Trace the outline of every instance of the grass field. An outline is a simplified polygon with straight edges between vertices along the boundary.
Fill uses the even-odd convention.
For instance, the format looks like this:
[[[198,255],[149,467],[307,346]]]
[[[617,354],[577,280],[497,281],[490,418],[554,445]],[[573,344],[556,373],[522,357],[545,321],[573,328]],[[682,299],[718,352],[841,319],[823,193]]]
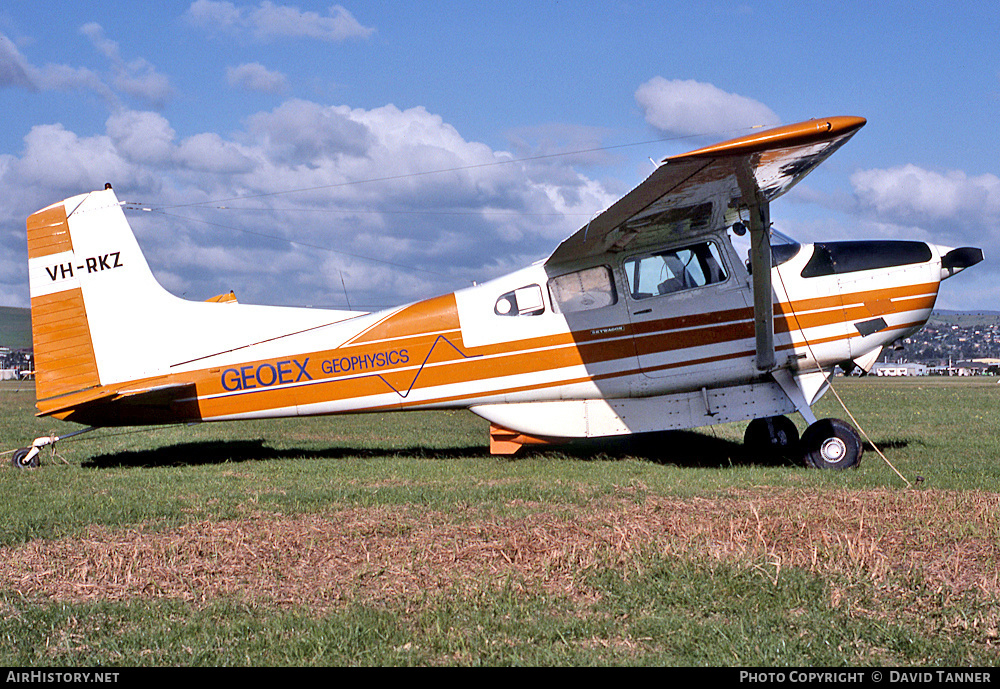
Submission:
[[[903,479],[870,448],[857,471],[823,472],[744,455],[739,424],[624,443],[584,444],[507,459],[487,455],[487,423],[465,412],[394,414],[178,427],[151,430],[109,429],[63,442],[38,471],[0,469],[0,665],[692,665],[731,666],[996,665],[1000,658],[1000,421],[994,411],[1000,387],[988,379],[838,379],[836,390]],[[26,384],[0,386],[0,452],[73,426],[32,417],[34,393]],[[846,416],[831,394],[816,409],[819,416]]]
[[[26,308],[0,306],[0,346],[10,347],[15,349],[28,347],[32,346],[30,310]]]

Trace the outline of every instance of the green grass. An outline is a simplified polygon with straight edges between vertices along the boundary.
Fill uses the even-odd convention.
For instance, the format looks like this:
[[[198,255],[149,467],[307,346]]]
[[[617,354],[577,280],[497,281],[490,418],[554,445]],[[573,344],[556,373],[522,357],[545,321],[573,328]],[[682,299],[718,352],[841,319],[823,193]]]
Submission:
[[[0,346],[6,346],[14,349],[32,347],[32,342],[30,310],[26,308],[0,306]]]
[[[942,377],[925,377],[888,381],[870,378],[845,380],[836,384],[848,407],[891,462],[912,482],[920,475],[925,479],[923,487],[960,490],[975,489],[1000,492],[1000,418],[993,412],[1000,397],[1000,380],[990,377],[962,379]],[[868,485],[892,485],[884,463],[875,453],[867,452],[861,478]],[[827,395],[815,409],[818,416],[844,416],[833,395]]]
[[[12,665],[571,665],[994,665],[999,661],[997,599],[987,591],[942,587],[920,569],[883,572],[853,551],[853,526],[836,532],[814,568],[790,563],[776,532],[760,532],[764,546],[722,559],[675,544],[642,540],[643,521],[627,521],[630,510],[680,499],[696,506],[745,494],[764,513],[767,495],[820,496],[819,504],[874,491],[905,501],[921,494],[975,496],[980,512],[950,514],[932,543],[955,549],[955,571],[971,544],[986,548],[974,565],[990,564],[989,544],[999,541],[996,494],[1000,493],[1000,422],[992,412],[1000,387],[989,379],[868,379],[839,379],[835,385],[852,412],[893,465],[916,487],[912,490],[870,449],[857,471],[823,472],[746,456],[741,447],[742,423],[625,443],[592,443],[534,452],[514,460],[487,455],[487,423],[465,412],[393,414],[221,424],[146,430],[108,429],[57,444],[61,460],[47,454],[39,471],[0,469],[0,557],[6,560],[57,539],[95,540],[137,528],[144,534],[173,533],[187,525],[294,519],[296,515],[401,514],[400,520],[374,524],[385,537],[413,549],[412,562],[419,563],[430,547],[416,537],[440,524],[495,539],[508,524],[530,524],[515,535],[546,543],[541,517],[572,525],[602,510],[636,545],[597,547],[574,568],[553,564],[552,577],[566,576],[567,586],[550,588],[513,570],[475,572],[450,586],[422,587],[403,596],[350,595],[337,604],[275,603],[246,591],[189,599],[140,595],[118,599],[53,596],[12,581],[0,587],[0,664]],[[36,436],[76,427],[32,416],[33,392],[24,382],[0,386],[0,451],[26,445]],[[898,548],[921,548],[938,525],[905,515],[889,517]],[[830,394],[815,408],[818,416],[848,417]],[[715,526],[753,531],[753,519],[735,513]],[[393,573],[374,572],[391,585]],[[824,557],[838,567],[823,569]]]
[[[66,665],[82,666],[135,665],[531,665],[819,666],[908,665],[962,666],[995,664],[997,655],[969,633],[941,633],[872,616],[861,616],[829,607],[822,579],[792,571],[776,585],[765,587],[753,571],[665,561],[637,578],[627,580],[609,571],[593,577],[593,585],[603,598],[584,615],[570,602],[502,587],[498,590],[485,587],[479,595],[457,594],[422,600],[415,610],[394,606],[352,604],[318,615],[307,609],[276,610],[223,599],[200,605],[167,600],[137,600],[126,603],[36,603],[8,595],[0,600],[5,612],[0,624],[4,663],[9,666]],[[879,602],[864,601],[878,609]]]

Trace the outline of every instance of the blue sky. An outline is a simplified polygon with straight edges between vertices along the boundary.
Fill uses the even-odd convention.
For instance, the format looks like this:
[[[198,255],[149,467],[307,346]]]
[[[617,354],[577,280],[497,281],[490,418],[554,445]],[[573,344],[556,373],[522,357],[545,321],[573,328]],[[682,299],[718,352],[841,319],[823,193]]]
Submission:
[[[120,197],[161,211],[127,214],[160,282],[175,294],[198,300],[232,289],[246,302],[378,308],[450,291],[544,258],[563,239],[649,174],[653,160],[747,132],[746,127],[834,115],[864,115],[870,123],[818,170],[771,207],[777,228],[804,241],[849,238],[911,238],[984,248],[988,261],[944,284],[939,308],[1000,309],[1000,186],[996,121],[1000,112],[1000,5],[906,2],[856,3],[701,2],[415,2],[116,2],[39,3],[7,0],[0,8],[0,248],[0,305],[28,305],[24,217],[60,199],[112,183]]]

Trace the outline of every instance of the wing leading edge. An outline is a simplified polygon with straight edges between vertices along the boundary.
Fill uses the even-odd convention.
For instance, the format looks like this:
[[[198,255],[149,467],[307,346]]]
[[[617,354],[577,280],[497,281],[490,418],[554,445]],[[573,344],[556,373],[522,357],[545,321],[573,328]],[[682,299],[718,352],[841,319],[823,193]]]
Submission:
[[[841,146],[867,122],[864,118],[844,116],[807,121],[763,131],[665,159],[651,175],[630,192],[560,244],[546,262],[553,265],[624,249],[652,246],[705,234],[739,220],[739,210],[763,206],[786,192]]]

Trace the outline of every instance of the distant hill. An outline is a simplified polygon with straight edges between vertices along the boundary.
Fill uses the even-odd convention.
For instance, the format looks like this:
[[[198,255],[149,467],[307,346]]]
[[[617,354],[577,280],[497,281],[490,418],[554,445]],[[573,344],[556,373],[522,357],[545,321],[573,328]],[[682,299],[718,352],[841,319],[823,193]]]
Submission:
[[[885,356],[895,360],[938,365],[947,362],[953,362],[1000,358],[1000,312],[987,310],[966,312],[935,310],[925,326],[920,331],[905,339],[903,351],[884,352]]]
[[[957,325],[961,327],[969,327],[993,324],[1000,322],[1000,312],[996,311],[970,311],[964,312],[960,311],[938,310],[934,310],[927,325],[943,324]]]
[[[0,306],[0,346],[8,347],[15,349],[28,348],[32,347],[31,321],[29,308],[24,308]]]

